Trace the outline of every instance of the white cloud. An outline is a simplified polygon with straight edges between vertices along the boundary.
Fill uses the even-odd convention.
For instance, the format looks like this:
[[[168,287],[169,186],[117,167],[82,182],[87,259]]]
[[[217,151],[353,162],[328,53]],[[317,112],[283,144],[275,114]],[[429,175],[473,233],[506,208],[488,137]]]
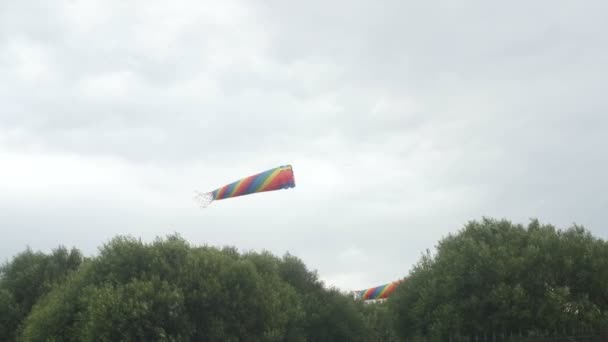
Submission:
[[[243,249],[268,249],[278,254],[288,251],[299,256],[331,284],[349,290],[379,285],[405,275],[422,251],[469,220],[487,215],[525,222],[530,216],[562,226],[576,221],[604,237],[608,161],[605,153],[608,104],[603,93],[607,59],[605,1],[489,4],[481,1],[419,3],[387,0],[336,2],[241,2],[58,1],[50,5],[29,1],[0,5],[0,198],[1,226],[7,238],[0,241],[0,258],[7,258],[28,245],[45,250],[62,243],[83,248],[89,253],[115,234],[132,234],[147,239],[177,231],[195,244],[235,245]],[[297,188],[215,203],[204,212],[193,206],[192,189],[209,190],[235,179],[286,163],[294,164]]]

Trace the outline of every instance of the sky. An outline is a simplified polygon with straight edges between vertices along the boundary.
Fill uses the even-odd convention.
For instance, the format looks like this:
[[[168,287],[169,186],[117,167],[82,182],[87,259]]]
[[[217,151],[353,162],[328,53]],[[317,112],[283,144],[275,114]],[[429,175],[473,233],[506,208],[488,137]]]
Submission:
[[[302,259],[328,285],[348,291],[380,285],[406,276],[423,252],[470,221],[489,217],[527,224],[533,217],[562,229],[578,223],[600,238],[608,238],[608,99],[605,88],[608,77],[608,1],[443,1],[369,0],[332,1],[236,0],[210,1],[26,0],[0,2],[0,262],[5,262],[28,247],[47,252],[59,245],[79,248],[89,257],[116,235],[134,236],[148,242],[177,232],[193,245],[234,246],[243,251],[269,251],[279,256],[288,252]],[[209,191],[234,180],[285,164],[293,165],[296,188],[215,202],[203,210],[193,201],[193,190]]]

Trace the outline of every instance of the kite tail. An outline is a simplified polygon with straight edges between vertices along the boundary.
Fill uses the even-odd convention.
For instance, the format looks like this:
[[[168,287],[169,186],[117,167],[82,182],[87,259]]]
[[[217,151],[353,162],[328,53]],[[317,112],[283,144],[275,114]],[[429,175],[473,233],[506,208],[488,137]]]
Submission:
[[[198,191],[195,191],[195,193],[194,200],[198,203],[201,208],[206,208],[213,202],[214,198],[214,196],[212,192],[202,193]]]

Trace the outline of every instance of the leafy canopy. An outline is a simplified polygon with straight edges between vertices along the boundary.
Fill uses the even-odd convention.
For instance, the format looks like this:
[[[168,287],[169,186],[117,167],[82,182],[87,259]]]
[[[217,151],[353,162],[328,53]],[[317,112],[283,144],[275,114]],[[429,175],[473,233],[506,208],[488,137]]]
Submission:
[[[435,256],[427,252],[415,267],[408,278],[396,291],[388,302],[395,321],[395,329],[403,338],[417,335],[434,336],[445,338],[459,334],[470,335],[504,331],[522,331],[529,333],[570,329],[598,329],[606,326],[608,318],[608,247],[605,241],[593,237],[587,230],[577,226],[561,231],[533,220],[527,227],[504,220],[484,219],[480,222],[470,222],[458,234],[449,236],[439,242]]]

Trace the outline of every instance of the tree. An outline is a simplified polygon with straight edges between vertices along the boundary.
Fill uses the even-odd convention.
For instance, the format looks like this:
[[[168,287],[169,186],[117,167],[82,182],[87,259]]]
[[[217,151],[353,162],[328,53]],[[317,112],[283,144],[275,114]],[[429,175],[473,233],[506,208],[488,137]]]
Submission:
[[[0,340],[7,341],[13,340],[23,319],[28,315],[35,303],[55,286],[62,283],[70,273],[78,269],[83,260],[81,253],[76,249],[68,250],[64,247],[58,247],[49,255],[39,252],[34,252],[29,248],[14,257],[12,261],[0,267]]]
[[[388,302],[389,308],[393,314],[395,327],[401,337],[420,335],[433,336],[444,339],[451,335],[471,335],[498,332],[512,332],[537,333],[541,331],[561,331],[565,329],[597,329],[606,327],[608,320],[608,289],[605,285],[608,281],[608,247],[604,241],[594,237],[582,227],[574,226],[564,231],[556,230],[552,225],[542,225],[535,219],[526,227],[503,220],[484,219],[480,222],[470,222],[457,235],[450,235],[439,242],[435,257],[427,252],[414,268],[407,281],[400,285]]]
[[[192,247],[175,234],[148,245],[128,237],[117,237],[101,248],[99,256],[90,259],[60,285],[56,286],[34,306],[24,323],[21,339],[31,341],[61,340],[68,341],[158,340],[163,341],[284,341],[362,340],[364,329],[362,318],[351,299],[337,291],[325,289],[313,273],[308,271],[298,259],[288,256],[280,259],[267,252],[240,254],[235,248]]]
[[[301,328],[304,332],[306,341],[368,341],[368,334],[364,321],[364,316],[350,297],[333,288],[326,289],[315,272],[310,272],[302,261],[296,257],[286,254],[279,266],[279,271],[283,279],[296,289],[304,316]]]
[[[380,303],[374,303],[366,304],[360,303],[358,306],[363,315],[365,327],[368,335],[367,341],[375,341],[392,342],[398,340],[393,325],[393,321],[389,307],[386,302]]]
[[[19,324],[19,313],[18,306],[11,293],[7,289],[0,288],[0,341],[10,341],[14,339],[14,332],[16,331]]]

